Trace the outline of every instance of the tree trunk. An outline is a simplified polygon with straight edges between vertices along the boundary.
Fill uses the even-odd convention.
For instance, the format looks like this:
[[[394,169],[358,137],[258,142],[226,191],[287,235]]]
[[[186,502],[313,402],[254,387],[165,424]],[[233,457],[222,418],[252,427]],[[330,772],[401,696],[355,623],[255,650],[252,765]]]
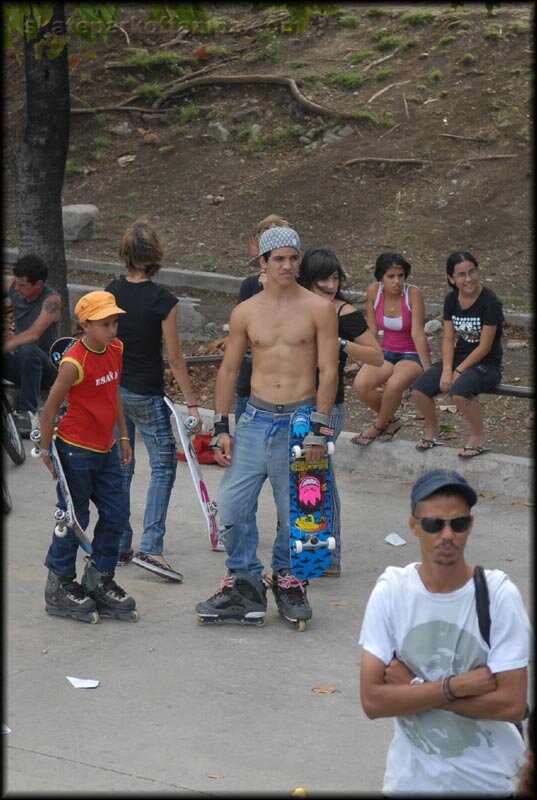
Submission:
[[[61,335],[71,335],[62,216],[62,191],[67,153],[69,144],[70,116],[69,74],[67,45],[58,57],[49,60],[44,49],[42,58],[37,60],[34,45],[43,38],[43,33],[52,31],[56,36],[61,31],[65,32],[64,3],[56,3],[50,25],[39,31],[36,39],[24,41],[24,51],[26,82],[26,127],[24,137],[15,144],[10,154],[10,167],[16,182],[16,221],[19,255],[36,254],[47,263],[49,270],[48,284],[62,295],[62,308]]]

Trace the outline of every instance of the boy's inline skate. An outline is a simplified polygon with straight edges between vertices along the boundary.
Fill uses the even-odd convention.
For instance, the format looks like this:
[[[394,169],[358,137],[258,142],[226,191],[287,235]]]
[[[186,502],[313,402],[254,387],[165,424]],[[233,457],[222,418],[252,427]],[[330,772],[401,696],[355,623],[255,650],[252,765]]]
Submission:
[[[88,560],[81,582],[88,595],[94,599],[98,613],[102,616],[137,622],[139,618],[135,600],[126,593],[114,580],[114,571],[106,572],[98,570],[93,560]]]
[[[94,600],[79,583],[75,582],[75,576],[69,577],[59,576],[49,570],[45,591],[46,610],[48,614],[65,617],[71,617],[78,620],[89,622],[93,624],[99,622],[99,617]]]
[[[272,573],[272,577],[265,576],[265,580],[270,584],[280,615],[295,625],[299,632],[304,632],[307,620],[312,619],[312,610],[307,597],[305,588],[308,582],[297,578],[290,569],[281,569]]]

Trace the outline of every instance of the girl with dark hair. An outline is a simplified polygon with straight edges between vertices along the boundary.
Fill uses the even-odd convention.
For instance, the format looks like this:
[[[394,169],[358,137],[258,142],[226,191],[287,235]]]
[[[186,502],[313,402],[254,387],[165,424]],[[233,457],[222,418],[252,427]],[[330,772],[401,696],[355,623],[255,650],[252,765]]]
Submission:
[[[344,368],[349,354],[353,360],[373,365],[380,365],[383,359],[381,350],[375,338],[368,329],[368,325],[361,312],[348,302],[340,289],[346,278],[342,267],[333,250],[328,247],[311,247],[304,253],[300,266],[297,280],[299,284],[333,303],[338,315],[338,332],[340,345],[338,371],[338,386],[329,426],[334,428],[334,442],[344,428],[345,415],[344,394]],[[323,574],[337,576],[341,573],[340,502],[336,484],[333,459],[331,459],[333,522],[332,534],[337,541],[328,570]]]
[[[367,446],[377,439],[382,442],[390,442],[401,427],[399,418],[395,416],[405,390],[409,388],[421,372],[430,367],[430,351],[424,331],[425,306],[422,293],[418,287],[405,283],[411,271],[411,264],[399,253],[390,252],[382,254],[377,258],[374,275],[377,280],[368,287],[366,303],[367,324],[375,336],[383,329],[382,346],[384,358],[382,365],[378,366],[363,365],[355,379],[354,387],[363,403],[373,410],[377,415],[375,422],[351,440],[356,445]],[[376,388],[384,384],[384,390],[381,394]]]
[[[470,435],[466,444],[458,454],[462,458],[473,458],[490,450],[484,446],[486,440],[482,412],[476,396],[488,391],[500,382],[503,350],[501,341],[503,317],[502,304],[494,292],[480,283],[477,259],[467,251],[457,251],[448,256],[446,268],[448,284],[452,287],[444,301],[442,351],[442,358],[414,382],[412,395],[418,409],[425,419],[424,433],[416,448],[420,450],[427,450],[442,443],[437,440],[439,428],[434,399],[439,393],[449,393],[459,412],[464,416],[470,428]]]
[[[134,564],[175,582],[181,582],[183,576],[171,567],[163,555],[167,511],[177,469],[176,446],[170,420],[170,412],[164,400],[164,367],[162,351],[164,343],[171,371],[182,392],[190,414],[197,418],[194,433],[201,431],[201,419],[191,386],[178,332],[178,298],[170,291],[152,280],[161,267],[164,249],[155,231],[140,219],[126,229],[120,243],[119,255],[127,270],[127,276],[114,280],[106,287],[126,313],[120,316],[117,335],[124,345],[120,390],[133,456],[132,460],[124,469],[124,487],[128,495],[134,471],[135,431],[141,432],[149,457],[151,474],[144,517],[144,529],[139,549],[135,556],[132,546],[133,531],[129,520],[121,536],[118,566],[124,565],[132,558]]]

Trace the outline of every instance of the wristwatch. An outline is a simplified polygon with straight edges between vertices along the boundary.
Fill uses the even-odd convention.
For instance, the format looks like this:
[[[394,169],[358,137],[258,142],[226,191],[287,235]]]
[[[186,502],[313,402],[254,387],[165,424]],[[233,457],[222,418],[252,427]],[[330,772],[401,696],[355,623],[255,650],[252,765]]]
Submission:
[[[410,681],[410,685],[420,685],[425,683],[425,679],[421,677],[416,676]]]
[[[345,349],[348,344],[348,340],[341,338],[339,340],[339,345],[341,350],[345,350]]]

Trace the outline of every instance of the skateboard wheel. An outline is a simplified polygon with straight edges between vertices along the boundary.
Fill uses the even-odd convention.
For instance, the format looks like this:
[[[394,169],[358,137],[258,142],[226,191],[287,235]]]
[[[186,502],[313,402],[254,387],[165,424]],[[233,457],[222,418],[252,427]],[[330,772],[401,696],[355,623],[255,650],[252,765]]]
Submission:
[[[139,611],[133,610],[130,615],[129,620],[130,621],[135,623],[136,622],[139,620],[140,616],[138,612]]]
[[[302,541],[298,540],[296,540],[294,544],[294,548],[296,553],[299,554],[303,551],[303,545]]]
[[[328,442],[327,445],[327,454],[332,456],[335,451],[335,447],[334,442]]]
[[[62,526],[59,524],[55,526],[54,532],[56,536],[60,538],[64,538],[66,535],[68,530],[67,526]]]
[[[88,620],[90,624],[96,624],[98,623],[100,618],[98,612],[97,613],[96,611],[91,613],[89,618]]]
[[[33,458],[37,458],[41,456],[41,452],[40,448],[36,446],[31,449],[31,455]]]
[[[36,442],[40,441],[41,435],[40,430],[38,429],[33,429],[30,433],[29,437],[31,441]]]
[[[298,620],[296,624],[296,628],[298,632],[304,632],[306,629],[306,621],[304,620]]]
[[[329,536],[327,540],[327,546],[329,550],[334,550],[336,547],[336,541],[334,537],[333,536]]]
[[[300,458],[302,454],[302,450],[300,446],[299,445],[295,445],[292,449],[292,455],[294,459],[296,459]]]
[[[190,430],[196,427],[197,423],[197,419],[193,416],[188,416],[185,421],[185,427]]]

